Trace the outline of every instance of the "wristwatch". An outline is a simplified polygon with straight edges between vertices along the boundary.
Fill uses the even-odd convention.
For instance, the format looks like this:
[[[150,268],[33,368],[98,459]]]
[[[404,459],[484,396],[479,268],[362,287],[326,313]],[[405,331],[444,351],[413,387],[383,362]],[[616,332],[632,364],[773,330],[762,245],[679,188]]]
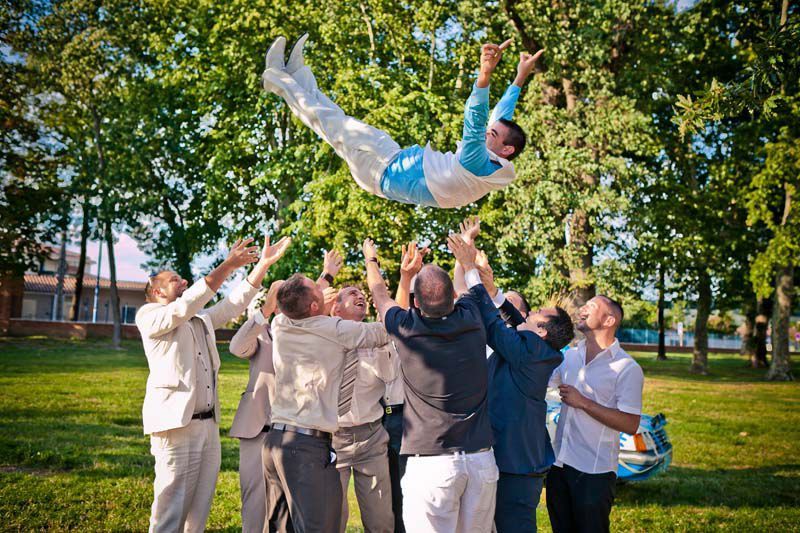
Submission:
[[[366,260],[369,262],[373,262],[377,264],[380,269],[380,263],[377,257],[371,257]]]
[[[323,271],[322,275],[320,277],[325,280],[330,284],[333,284],[334,280],[334,276],[333,276],[329,273]]]

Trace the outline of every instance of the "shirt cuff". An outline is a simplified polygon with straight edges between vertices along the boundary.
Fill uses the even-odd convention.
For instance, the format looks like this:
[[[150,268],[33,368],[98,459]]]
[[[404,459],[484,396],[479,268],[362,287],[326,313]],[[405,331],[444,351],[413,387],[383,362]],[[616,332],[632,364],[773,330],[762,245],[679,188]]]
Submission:
[[[494,297],[492,297],[492,300],[494,304],[497,308],[500,308],[503,304],[505,302],[505,298],[504,294],[502,290],[498,288],[496,293]]]
[[[267,323],[267,319],[264,316],[260,308],[259,308],[255,314],[254,315],[254,319],[255,323],[259,325],[263,325]]]
[[[415,282],[417,278],[417,277],[416,273],[412,278],[410,282],[409,291],[410,294],[414,294],[414,290]]]
[[[482,283],[477,268],[472,268],[464,274],[466,284],[468,288],[472,288],[477,285]]]

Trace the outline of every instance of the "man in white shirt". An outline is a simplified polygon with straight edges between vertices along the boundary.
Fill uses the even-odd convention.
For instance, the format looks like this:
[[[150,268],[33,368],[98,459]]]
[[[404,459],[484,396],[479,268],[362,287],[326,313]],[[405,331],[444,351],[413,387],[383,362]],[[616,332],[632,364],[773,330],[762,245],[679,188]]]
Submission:
[[[287,237],[270,247],[269,237],[260,255],[257,246],[248,246],[253,239],[235,243],[224,263],[188,288],[188,282],[173,272],[165,270],[151,277],[146,286],[146,303],[136,314],[136,324],[141,334],[149,370],[142,413],[145,434],[151,434],[151,452],[155,458],[154,500],[151,508],[150,531],[203,531],[212,501],[221,461],[219,430],[220,411],[217,391],[219,360],[214,331],[241,314],[258,291],[268,268],[282,256],[290,241]],[[227,278],[242,266],[259,261],[246,279],[221,301],[208,309],[203,309]]]
[[[333,446],[337,456],[337,467],[340,477],[343,494],[346,494],[352,473],[362,523],[366,532],[392,533],[394,526],[391,497],[391,484],[388,459],[389,436],[381,422],[384,409],[381,402],[387,383],[395,378],[395,362],[398,358],[391,343],[384,346],[368,349],[361,348],[348,353],[346,358],[339,404],[339,428],[333,436]],[[357,287],[349,286],[340,289],[331,314],[346,320],[363,322],[367,314],[368,306],[365,296]],[[349,512],[347,498],[343,498],[343,505],[340,532],[345,533]]]
[[[641,368],[620,346],[615,334],[623,319],[623,308],[607,296],[595,296],[580,309],[576,328],[584,334],[585,340],[566,352],[562,364],[554,371],[550,381],[551,388],[557,386],[563,403],[553,444],[555,462],[546,479],[546,497],[549,516],[554,533],[609,531],[609,517],[614,498],[619,448],[620,432],[635,434],[639,426],[642,402],[643,374]]]

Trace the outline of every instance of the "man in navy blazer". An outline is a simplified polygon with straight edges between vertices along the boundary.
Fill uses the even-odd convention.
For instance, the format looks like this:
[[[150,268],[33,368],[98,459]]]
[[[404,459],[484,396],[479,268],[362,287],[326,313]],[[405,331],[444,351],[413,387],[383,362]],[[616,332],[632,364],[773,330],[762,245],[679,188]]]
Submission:
[[[567,345],[574,336],[573,324],[568,314],[560,307],[544,308],[530,312],[525,319],[494,285],[491,269],[485,264],[479,270],[475,264],[476,248],[454,235],[449,244],[465,273],[465,280],[469,291],[464,296],[477,302],[484,322],[489,346],[494,352],[489,358],[489,407],[491,423],[495,439],[494,452],[500,475],[498,484],[495,523],[497,531],[536,532],[536,508],[539,501],[545,476],[554,458],[546,426],[546,394],[549,377],[563,359],[560,349]],[[501,306],[508,326],[497,309]]]

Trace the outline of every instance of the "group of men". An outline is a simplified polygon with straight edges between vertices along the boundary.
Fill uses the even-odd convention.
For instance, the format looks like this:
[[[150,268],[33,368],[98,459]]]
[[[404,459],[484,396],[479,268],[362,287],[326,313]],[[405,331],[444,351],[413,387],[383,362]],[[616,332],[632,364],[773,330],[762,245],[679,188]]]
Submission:
[[[347,491],[352,478],[365,531],[536,531],[536,508],[544,486],[553,531],[607,531],[614,492],[620,431],[636,433],[639,422],[643,376],[640,367],[621,349],[614,335],[622,319],[622,308],[612,299],[598,295],[580,309],[575,326],[585,339],[563,353],[575,335],[571,316],[558,306],[530,311],[517,293],[518,308],[497,288],[486,255],[474,246],[480,223],[473,217],[446,241],[457,262],[453,277],[439,266],[422,262],[427,250],[412,243],[403,247],[399,283],[395,299],[388,292],[374,243],[363,242],[366,282],[379,320],[367,323],[368,301],[358,286],[330,288],[343,262],[337,252],[327,252],[320,277],[315,281],[299,273],[271,285],[262,303],[252,305],[269,267],[281,257],[291,241],[287,238],[259,249],[249,240],[236,243],[223,264],[190,286],[174,272],[162,271],[149,279],[146,304],[136,315],[150,369],[143,411],[145,433],[150,434],[156,472],[150,531],[203,531],[209,513],[221,460],[218,388],[219,359],[214,330],[242,314],[250,303],[250,316],[231,341],[231,353],[249,360],[250,377],[229,433],[239,439],[243,531],[344,532],[348,518]],[[552,446],[545,424],[547,385],[558,388],[563,404]],[[255,262],[247,278],[215,305],[205,308],[225,279],[242,266]]]
[[[643,377],[640,367],[620,347],[614,335],[623,318],[622,306],[610,298],[597,295],[580,308],[575,326],[567,312],[556,306],[531,311],[520,294],[498,290],[486,255],[474,246],[480,223],[473,217],[446,241],[456,260],[454,276],[434,264],[422,264],[427,251],[412,243],[403,247],[399,286],[394,300],[388,292],[373,242],[363,242],[366,281],[379,321],[367,323],[368,301],[358,286],[331,287],[343,261],[337,252],[327,252],[320,277],[315,281],[299,273],[271,285],[262,304],[251,305],[270,266],[280,259],[291,242],[288,237],[259,249],[251,239],[235,243],[224,263],[192,285],[167,269],[151,277],[146,288],[147,302],[136,316],[150,370],[143,409],[144,431],[150,436],[155,465],[154,499],[150,519],[150,531],[203,531],[209,513],[221,461],[218,386],[219,357],[214,331],[251,308],[250,316],[231,341],[230,352],[249,361],[250,375],[229,434],[239,439],[243,531],[344,532],[349,513],[346,495],[351,478],[366,532],[536,531],[536,509],[544,485],[551,524],[555,532],[607,531],[614,494],[620,431],[636,433],[639,423]],[[542,54],[521,53],[516,76],[489,118],[489,81],[509,42],[482,45],[479,74],[465,106],[463,138],[454,154],[416,145],[403,149],[386,133],[348,116],[321,91],[302,54],[307,35],[299,39],[284,62],[285,38],[278,37],[267,52],[263,88],[282,97],[293,113],[343,157],[359,187],[393,201],[443,208],[464,206],[515,179],[514,160],[527,144],[523,130],[511,120],[520,91]],[[552,444],[545,427],[547,386],[557,387],[563,404]],[[227,277],[249,263],[256,263],[246,279],[215,305],[205,308]],[[585,338],[566,351],[576,328]]]

